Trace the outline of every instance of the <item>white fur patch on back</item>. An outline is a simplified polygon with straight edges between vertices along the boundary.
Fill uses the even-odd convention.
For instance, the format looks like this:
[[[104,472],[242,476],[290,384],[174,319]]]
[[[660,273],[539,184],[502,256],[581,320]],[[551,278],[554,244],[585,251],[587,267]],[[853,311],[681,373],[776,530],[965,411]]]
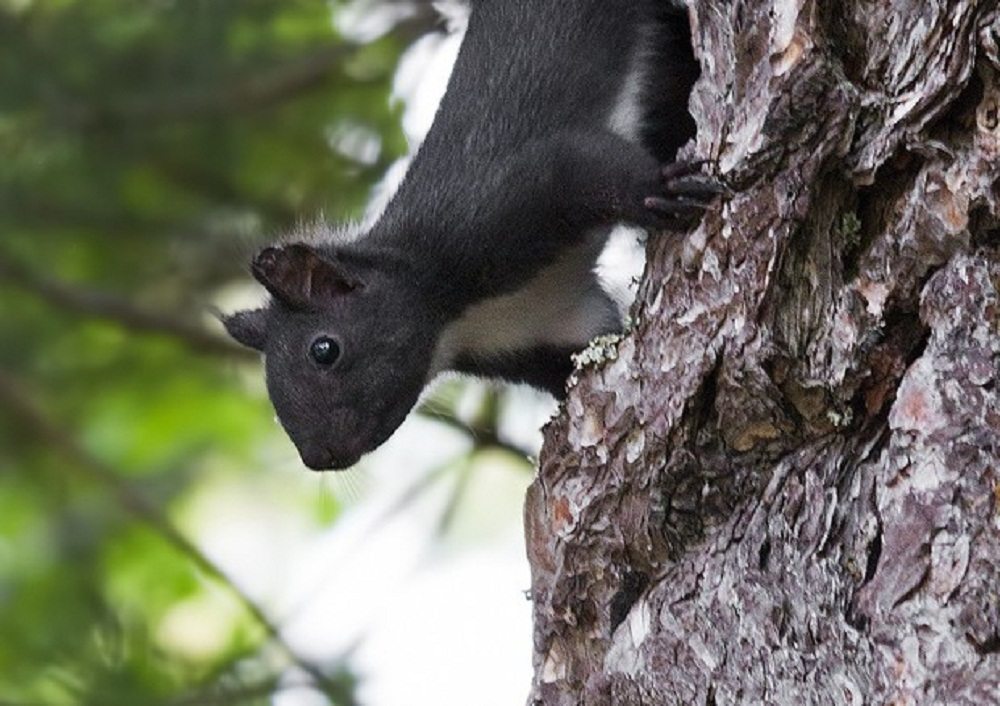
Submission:
[[[630,61],[630,66],[614,107],[609,117],[607,126],[611,131],[632,142],[639,142],[643,121],[642,101],[647,77],[647,71],[652,53],[654,27],[643,27]]]
[[[611,131],[631,141],[638,141],[642,124],[642,117],[640,101],[642,90],[643,76],[638,67],[634,67],[627,76],[608,122],[608,126]]]

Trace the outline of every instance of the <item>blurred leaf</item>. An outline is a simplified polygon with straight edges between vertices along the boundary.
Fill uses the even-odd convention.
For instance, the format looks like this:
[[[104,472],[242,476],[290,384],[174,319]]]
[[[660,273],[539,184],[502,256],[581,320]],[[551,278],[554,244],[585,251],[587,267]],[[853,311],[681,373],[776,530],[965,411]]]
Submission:
[[[245,263],[256,245],[305,219],[358,215],[373,184],[406,147],[388,91],[404,43],[389,35],[367,47],[353,47],[337,34],[328,0],[225,0],[177,2],[126,0],[4,0],[0,7],[0,258],[11,257],[35,276],[192,326],[204,326],[206,308],[224,286],[245,281]],[[232,703],[263,704],[289,661],[246,607],[149,525],[139,523],[111,488],[83,480],[64,453],[26,428],[21,414],[0,406],[0,699],[26,703],[148,706],[208,695],[235,694]],[[341,505],[307,483],[268,487],[261,472],[283,439],[260,387],[246,389],[246,358],[228,357],[224,347],[201,353],[174,333],[140,330],[132,322],[49,297],[14,278],[0,276],[0,371],[41,395],[39,410],[110,471],[136,483],[164,517],[175,517],[226,475],[322,523],[336,522]],[[341,125],[364,126],[380,144],[375,161],[357,161],[330,142]],[[334,665],[328,688],[340,703],[352,701],[353,679]]]

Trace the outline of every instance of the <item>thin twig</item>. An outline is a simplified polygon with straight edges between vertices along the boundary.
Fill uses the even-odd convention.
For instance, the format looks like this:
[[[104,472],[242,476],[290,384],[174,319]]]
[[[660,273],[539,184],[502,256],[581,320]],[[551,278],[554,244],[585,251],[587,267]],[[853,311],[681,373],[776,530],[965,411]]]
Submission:
[[[289,685],[279,684],[277,678],[270,678],[258,683],[236,688],[208,690],[183,695],[165,702],[163,706],[225,706],[242,702],[251,699],[257,699],[270,696],[283,689],[294,688],[301,685]]]
[[[91,317],[114,321],[132,330],[168,335],[181,341],[196,352],[245,358],[258,358],[257,354],[206,330],[199,325],[182,320],[172,315],[146,310],[124,299],[116,297],[105,292],[67,284],[38,274],[0,254],[0,281],[6,280],[58,308]]]
[[[161,706],[229,706],[253,699],[270,696],[282,691],[300,688],[311,688],[311,684],[299,681],[279,680],[275,676],[246,686],[221,689],[207,689],[182,695],[163,702]],[[353,703],[351,695],[342,691],[332,697],[341,700],[334,703]]]
[[[421,416],[462,432],[472,439],[477,448],[494,448],[508,452],[521,458],[528,458],[532,457],[532,452],[522,448],[515,444],[500,437],[495,428],[484,425],[471,424],[466,422],[449,412],[442,412],[423,404],[417,411]]]

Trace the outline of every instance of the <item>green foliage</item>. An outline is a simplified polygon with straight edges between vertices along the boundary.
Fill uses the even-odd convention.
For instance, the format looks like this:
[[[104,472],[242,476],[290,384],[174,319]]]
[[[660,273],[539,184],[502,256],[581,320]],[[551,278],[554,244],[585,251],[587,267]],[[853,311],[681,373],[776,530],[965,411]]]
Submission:
[[[285,644],[267,606],[255,603],[197,545],[201,530],[220,511],[239,504],[265,525],[268,512],[284,512],[315,528],[336,524],[343,508],[329,486],[296,468],[291,478],[274,467],[295,453],[274,422],[262,385],[258,360],[225,339],[209,311],[211,305],[229,306],[249,290],[245,264],[258,245],[305,220],[357,216],[375,180],[405,150],[398,109],[389,102],[390,81],[406,41],[420,33],[420,16],[368,45],[356,46],[338,35],[332,17],[340,5],[322,0],[0,0],[0,450],[0,704],[146,706],[210,703],[267,705],[291,667],[305,675],[336,705],[354,704],[354,678],[343,663],[313,665]],[[523,452],[496,432],[506,404],[496,392],[451,382],[427,400],[421,412],[469,438],[468,448],[413,484],[400,506],[437,487],[448,489],[439,534],[460,526],[467,538],[496,521],[486,513],[464,511],[467,497],[519,494],[524,476],[511,485],[503,474],[526,468]],[[361,158],[340,141],[359,132],[378,147]]]
[[[266,704],[278,674],[298,658],[285,650],[256,612],[183,537],[194,533],[185,523],[193,506],[226,482],[257,490],[323,523],[337,521],[338,502],[312,486],[276,488],[265,470],[270,447],[284,443],[258,384],[258,368],[223,340],[207,309],[225,287],[245,280],[245,262],[256,245],[303,219],[357,215],[375,179],[405,150],[397,110],[388,101],[390,80],[404,43],[392,34],[361,48],[337,36],[327,0],[184,0],[4,0],[0,5],[0,350],[0,702],[121,706],[196,702],[204,694],[225,703]],[[342,126],[363,126],[381,141],[375,162],[357,163],[330,144]],[[325,670],[334,703],[352,703],[353,679],[337,664]]]

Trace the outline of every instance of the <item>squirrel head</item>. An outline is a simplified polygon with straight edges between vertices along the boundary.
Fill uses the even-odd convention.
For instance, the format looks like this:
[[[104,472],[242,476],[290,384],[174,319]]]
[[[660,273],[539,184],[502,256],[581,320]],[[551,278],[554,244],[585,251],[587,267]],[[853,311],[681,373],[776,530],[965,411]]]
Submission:
[[[430,368],[437,330],[432,316],[421,308],[416,284],[387,258],[363,257],[345,250],[298,243],[261,250],[251,264],[252,275],[272,294],[267,306],[222,318],[228,333],[239,342],[264,354],[268,392],[279,420],[297,448],[305,465],[317,470],[348,468],[386,440],[402,423],[419,398]]]

